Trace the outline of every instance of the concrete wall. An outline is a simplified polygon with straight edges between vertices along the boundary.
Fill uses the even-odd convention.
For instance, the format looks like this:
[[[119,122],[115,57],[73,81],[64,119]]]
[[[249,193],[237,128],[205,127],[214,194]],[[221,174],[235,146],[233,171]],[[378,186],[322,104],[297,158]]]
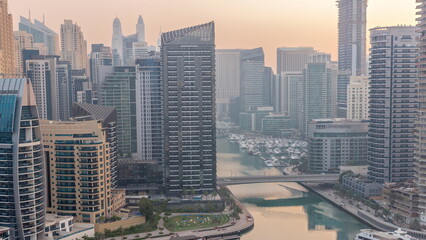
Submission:
[[[108,229],[112,231],[120,228],[121,227],[126,228],[137,225],[144,224],[146,221],[145,217],[141,216],[139,217],[135,217],[128,219],[118,221],[109,223],[97,224],[95,224],[95,232],[99,232],[102,233],[106,230],[104,229]]]

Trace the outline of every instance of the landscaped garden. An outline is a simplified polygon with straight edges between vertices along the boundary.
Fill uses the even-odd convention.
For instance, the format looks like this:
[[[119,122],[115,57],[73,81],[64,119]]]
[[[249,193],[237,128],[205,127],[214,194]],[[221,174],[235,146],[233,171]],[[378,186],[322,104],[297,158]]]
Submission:
[[[170,231],[174,232],[190,230],[205,228],[209,228],[219,226],[225,224],[230,220],[229,216],[225,215],[186,215],[184,216],[178,216],[167,218],[166,216],[164,219],[164,224],[166,228]]]

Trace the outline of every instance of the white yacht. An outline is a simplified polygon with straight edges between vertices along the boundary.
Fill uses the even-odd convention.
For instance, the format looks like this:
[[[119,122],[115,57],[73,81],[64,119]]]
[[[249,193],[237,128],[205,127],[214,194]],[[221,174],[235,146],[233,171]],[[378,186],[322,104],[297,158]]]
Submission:
[[[385,232],[377,231],[369,229],[368,229],[361,230],[361,233],[357,234],[354,240],[415,240],[417,239],[410,236],[405,232],[400,229],[399,229],[394,232]]]

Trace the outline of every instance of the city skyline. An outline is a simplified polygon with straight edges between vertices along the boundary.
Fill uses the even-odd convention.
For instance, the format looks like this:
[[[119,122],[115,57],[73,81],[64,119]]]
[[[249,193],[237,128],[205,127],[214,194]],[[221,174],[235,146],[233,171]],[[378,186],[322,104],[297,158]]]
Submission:
[[[334,0],[311,0],[289,1],[268,0],[266,4],[261,4],[257,1],[252,0],[248,1],[236,0],[231,2],[222,0],[216,1],[208,0],[201,3],[194,0],[185,0],[169,2],[165,0],[155,1],[144,1],[128,0],[118,2],[107,0],[102,2],[102,14],[94,19],[91,11],[99,7],[99,3],[79,0],[70,2],[62,0],[53,2],[46,0],[40,0],[36,2],[28,0],[17,0],[9,2],[9,10],[13,15],[14,29],[16,31],[20,16],[28,17],[30,9],[32,19],[42,20],[44,15],[48,26],[59,33],[60,25],[64,19],[71,19],[80,25],[89,45],[95,43],[103,43],[110,47],[112,32],[112,22],[117,15],[122,22],[123,35],[133,34],[138,16],[142,15],[145,21],[147,42],[152,45],[156,44],[159,36],[160,28],[165,32],[190,25],[194,22],[208,22],[214,20],[217,27],[217,35],[216,49],[224,49],[241,48],[250,49],[258,47],[263,47],[265,51],[265,65],[272,67],[276,72],[276,48],[281,47],[311,46],[321,51],[332,53],[332,60],[337,60],[337,8]],[[415,1],[397,0],[392,1],[382,0],[371,0],[368,4],[368,16],[367,29],[379,26],[392,26],[400,24],[415,25]],[[160,16],[155,10],[161,8],[163,12]],[[387,11],[381,11],[384,3]],[[239,9],[238,13],[227,9]],[[87,7],[81,9],[82,4]],[[187,9],[188,4],[193,7]],[[299,14],[302,10],[306,14]],[[234,33],[238,28],[238,34]],[[252,37],[253,31],[256,37]],[[227,7],[224,11],[223,5]]]

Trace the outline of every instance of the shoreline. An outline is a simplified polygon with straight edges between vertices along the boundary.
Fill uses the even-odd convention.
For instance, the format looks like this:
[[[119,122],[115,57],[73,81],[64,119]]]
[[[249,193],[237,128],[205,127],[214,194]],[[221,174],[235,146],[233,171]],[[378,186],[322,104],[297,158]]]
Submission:
[[[329,191],[325,191],[318,188],[318,184],[297,183],[299,184],[331,204],[341,210],[347,213],[362,222],[369,226],[373,229],[386,232],[392,232],[398,229],[399,227],[384,221],[384,220],[379,219],[373,215],[368,212],[361,209],[355,209],[355,207],[351,205],[346,205],[346,202],[337,202],[337,200],[343,201],[340,199],[336,199],[336,197],[333,190],[331,190],[333,193],[331,196],[330,193],[330,189],[326,189]],[[426,239],[426,232],[417,231],[401,228],[405,231],[410,235],[419,239]],[[332,199],[334,195],[335,199]]]

